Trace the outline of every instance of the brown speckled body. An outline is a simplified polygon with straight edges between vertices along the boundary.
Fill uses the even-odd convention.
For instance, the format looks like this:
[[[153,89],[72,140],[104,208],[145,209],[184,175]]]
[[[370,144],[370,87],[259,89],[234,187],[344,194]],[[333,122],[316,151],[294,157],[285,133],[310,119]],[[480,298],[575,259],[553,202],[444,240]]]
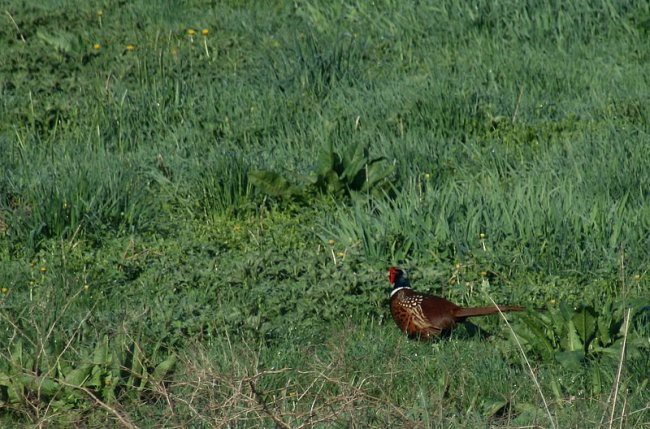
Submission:
[[[393,318],[400,329],[411,337],[416,337],[420,339],[426,340],[439,335],[444,331],[452,329],[456,324],[453,314],[460,309],[460,307],[443,298],[419,294],[410,289],[403,289],[396,292],[391,299],[390,307]]]
[[[463,308],[441,297],[423,294],[413,291],[406,279],[403,271],[392,266],[389,270],[389,279],[393,287],[390,302],[391,314],[398,327],[410,337],[426,340],[439,336],[442,332],[451,330],[458,322],[462,322],[468,317],[488,315],[501,312],[522,311],[522,307],[511,306]]]

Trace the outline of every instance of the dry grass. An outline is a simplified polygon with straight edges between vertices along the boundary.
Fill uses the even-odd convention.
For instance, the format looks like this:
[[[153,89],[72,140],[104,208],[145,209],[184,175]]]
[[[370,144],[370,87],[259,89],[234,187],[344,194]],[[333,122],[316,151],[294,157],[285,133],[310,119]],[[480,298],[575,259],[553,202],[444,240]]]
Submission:
[[[181,380],[166,387],[162,393],[173,407],[176,415],[198,421],[210,427],[267,427],[272,424],[279,428],[307,428],[338,423],[348,427],[367,427],[369,420],[368,410],[375,414],[376,426],[422,427],[421,423],[410,418],[404,409],[375,395],[377,385],[371,377],[351,380],[342,374],[339,365],[333,361],[327,364],[316,361],[307,369],[291,368],[261,369],[256,356],[242,359],[233,353],[227,369],[217,367],[211,358],[202,351],[193,357],[184,359]],[[179,420],[179,427],[183,427]]]

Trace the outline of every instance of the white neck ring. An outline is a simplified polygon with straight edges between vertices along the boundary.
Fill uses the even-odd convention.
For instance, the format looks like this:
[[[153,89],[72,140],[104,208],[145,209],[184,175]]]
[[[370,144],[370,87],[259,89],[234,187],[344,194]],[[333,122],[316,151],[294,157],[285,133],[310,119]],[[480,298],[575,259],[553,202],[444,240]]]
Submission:
[[[401,286],[396,288],[391,291],[390,295],[391,299],[398,291],[405,289],[412,289],[408,286]]]

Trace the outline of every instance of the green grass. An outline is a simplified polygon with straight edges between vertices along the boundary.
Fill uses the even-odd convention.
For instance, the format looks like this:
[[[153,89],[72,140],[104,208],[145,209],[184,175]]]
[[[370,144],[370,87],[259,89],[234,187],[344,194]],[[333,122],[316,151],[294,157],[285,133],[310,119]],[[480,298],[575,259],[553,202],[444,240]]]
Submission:
[[[117,2],[51,0],[38,5],[11,0],[0,11],[0,148],[0,426],[277,427],[523,427],[647,427],[650,423],[648,313],[650,245],[649,4],[642,1],[510,2],[339,2],[151,1]],[[533,372],[526,367],[509,328],[497,316],[476,322],[493,336],[483,339],[462,328],[450,338],[427,344],[405,339],[390,320],[386,268],[393,263],[406,267],[417,289],[441,294],[462,305],[486,305],[490,299],[543,310],[591,305],[597,313],[611,303],[635,306],[623,361],[620,341],[574,366],[535,353],[535,344],[522,341]],[[265,195],[248,180],[251,170],[271,170],[298,184],[331,144],[340,153],[357,144],[368,147],[370,158],[385,157],[395,170],[383,193],[315,194],[294,201]],[[525,315],[510,318],[515,333],[522,332]],[[554,351],[573,351],[562,336]],[[170,355],[177,358],[172,370],[163,369]]]

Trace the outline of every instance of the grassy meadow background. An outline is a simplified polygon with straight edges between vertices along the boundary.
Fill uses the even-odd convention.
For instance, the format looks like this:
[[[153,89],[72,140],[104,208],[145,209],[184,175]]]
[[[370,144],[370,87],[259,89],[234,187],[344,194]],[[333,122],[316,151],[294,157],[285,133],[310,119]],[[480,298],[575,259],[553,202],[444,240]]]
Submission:
[[[650,427],[650,122],[650,4],[646,1],[319,1],[7,1],[0,11],[0,427],[38,427]],[[429,344],[404,339],[389,317],[386,268],[393,263],[406,268],[416,289],[442,294],[460,305],[519,304],[542,312],[509,316],[511,328],[497,316],[475,322],[493,335],[485,339],[461,328],[449,338]],[[341,186],[316,188],[303,178],[321,167],[330,147],[341,156],[358,147],[356,162],[366,173],[371,162],[387,178],[356,192],[336,171],[323,175]],[[264,171],[283,176],[274,194],[252,180]],[[514,331],[530,364],[526,365]]]

